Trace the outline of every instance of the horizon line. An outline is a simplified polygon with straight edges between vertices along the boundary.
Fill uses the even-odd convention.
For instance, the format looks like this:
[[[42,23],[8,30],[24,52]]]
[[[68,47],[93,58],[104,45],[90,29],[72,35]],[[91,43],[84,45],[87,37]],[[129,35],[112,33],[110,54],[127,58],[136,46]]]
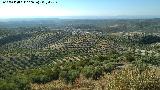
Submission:
[[[11,19],[48,19],[46,18],[50,19],[48,18],[57,19],[147,19],[160,18],[160,15],[119,15],[115,16],[32,16],[18,17],[0,17],[0,20]]]

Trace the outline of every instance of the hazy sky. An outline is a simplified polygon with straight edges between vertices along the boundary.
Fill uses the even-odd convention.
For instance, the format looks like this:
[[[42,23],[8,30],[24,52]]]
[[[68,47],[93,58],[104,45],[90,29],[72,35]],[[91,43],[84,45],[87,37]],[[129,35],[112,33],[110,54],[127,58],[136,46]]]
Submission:
[[[33,1],[46,1],[44,2],[52,1],[56,1],[59,3],[55,4],[39,4],[41,5],[28,3],[24,4],[3,4],[2,2],[6,0],[0,0],[0,18],[12,18],[23,17],[39,17],[58,16],[127,16],[146,15],[150,15],[154,16],[160,15],[160,0],[30,0]],[[27,1],[25,0],[20,0],[23,1]],[[13,1],[15,0],[11,0],[9,1]]]

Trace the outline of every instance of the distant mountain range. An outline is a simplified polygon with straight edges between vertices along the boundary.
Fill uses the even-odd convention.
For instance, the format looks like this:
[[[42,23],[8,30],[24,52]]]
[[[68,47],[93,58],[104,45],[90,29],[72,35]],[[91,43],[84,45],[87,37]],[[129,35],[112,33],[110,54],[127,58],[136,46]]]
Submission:
[[[155,15],[157,16],[153,15],[148,15],[134,16],[126,16],[120,15],[122,16],[60,16],[46,17],[31,17],[17,18],[0,18],[0,22],[16,21],[25,21],[40,20],[48,20],[55,19],[53,20],[60,19],[147,19],[160,18],[160,15]]]
[[[122,21],[122,22],[125,21],[124,23],[126,23],[126,21],[137,22],[137,18],[138,19],[139,19],[138,21],[146,21],[151,23],[154,22],[160,22],[160,17],[156,16],[158,17],[148,16],[144,17],[136,16],[130,17],[132,16],[117,16],[113,17],[115,16],[109,17],[85,17],[87,16],[83,17],[71,17],[67,16],[69,17],[59,17],[55,18],[57,17],[39,18],[41,17],[35,18],[16,18],[4,19],[0,19],[0,28],[11,27],[11,28],[16,27],[20,27],[37,26],[45,26],[52,27],[56,28],[54,27],[59,27],[75,24],[79,25],[82,24],[91,25],[95,25],[101,23],[101,24],[112,23],[118,23]]]

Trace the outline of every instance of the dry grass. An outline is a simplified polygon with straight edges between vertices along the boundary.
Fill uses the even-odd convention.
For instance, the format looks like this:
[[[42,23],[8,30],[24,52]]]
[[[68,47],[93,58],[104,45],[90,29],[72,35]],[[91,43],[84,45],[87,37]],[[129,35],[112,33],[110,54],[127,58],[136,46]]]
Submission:
[[[104,88],[101,90],[160,90],[160,71],[159,71],[160,69],[147,69],[141,73],[137,68],[133,68],[132,66],[132,68],[128,67],[129,68],[124,68],[124,70],[120,71],[113,72],[112,74],[105,75],[105,76],[100,79],[102,80],[99,80],[99,85]]]

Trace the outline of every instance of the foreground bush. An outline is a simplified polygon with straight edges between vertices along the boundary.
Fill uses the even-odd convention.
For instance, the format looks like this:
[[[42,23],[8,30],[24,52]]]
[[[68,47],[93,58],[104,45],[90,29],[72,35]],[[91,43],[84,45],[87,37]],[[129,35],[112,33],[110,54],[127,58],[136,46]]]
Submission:
[[[160,77],[157,73],[160,71],[153,69],[155,70],[151,69],[147,69],[142,72],[137,68],[133,67],[131,68],[125,68],[124,70],[115,72],[110,75],[105,76],[103,79],[104,82],[102,82],[107,84],[104,85],[107,90],[159,90],[160,88]]]
[[[53,80],[55,80],[59,79],[59,70],[54,68],[50,69],[51,68],[49,68],[45,69],[33,70],[30,76],[32,81],[32,83],[44,83],[42,84],[49,82]]]
[[[10,78],[6,79],[0,79],[0,90],[30,90],[31,88],[30,80],[24,76],[23,75],[19,76],[21,75],[17,76],[14,76]]]
[[[73,84],[77,77],[78,78],[80,74],[80,72],[76,70],[70,70],[68,71],[61,71],[60,76],[63,80],[64,78],[64,81],[68,84],[69,83]]]
[[[82,69],[83,76],[84,75],[87,79],[90,78],[91,78],[95,80],[99,79],[103,74],[104,70],[104,69],[100,67],[86,66]]]

